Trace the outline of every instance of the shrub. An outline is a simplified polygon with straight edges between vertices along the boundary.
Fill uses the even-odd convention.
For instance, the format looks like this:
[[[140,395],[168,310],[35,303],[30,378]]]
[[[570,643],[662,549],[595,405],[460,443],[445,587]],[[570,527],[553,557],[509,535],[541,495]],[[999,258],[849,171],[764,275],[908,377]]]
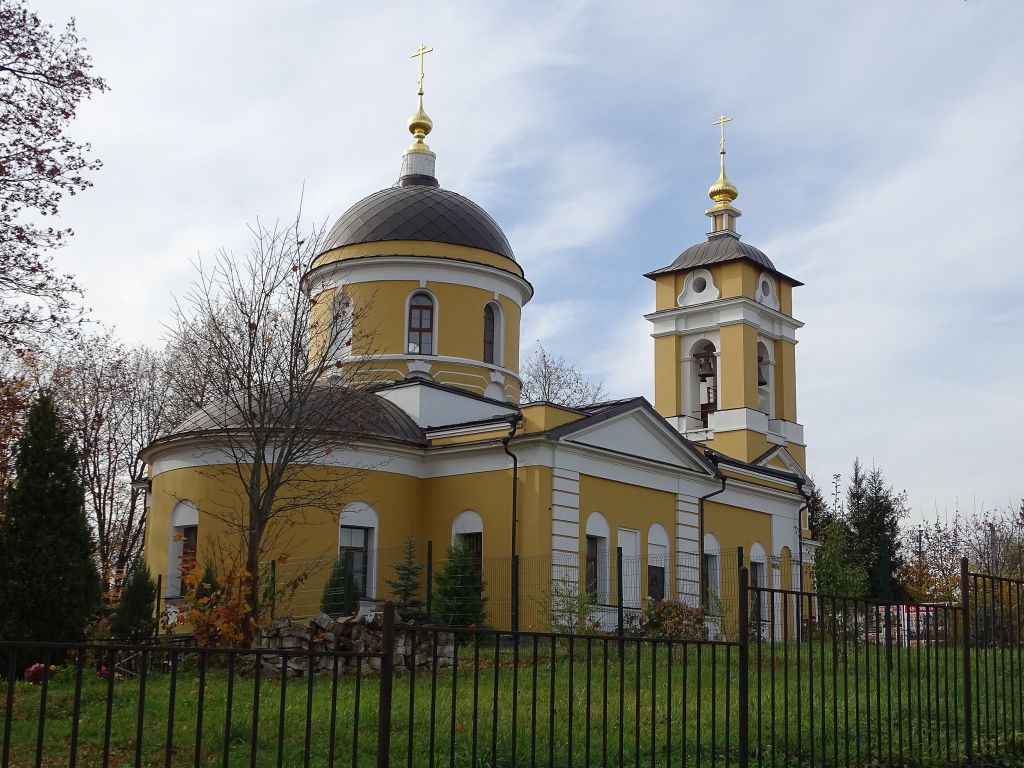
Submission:
[[[695,641],[708,640],[708,631],[705,621],[705,610],[699,606],[691,606],[684,602],[671,600],[655,601],[651,600],[644,606],[640,619],[640,632],[646,636],[667,638],[672,640]]]
[[[472,552],[465,544],[455,543],[451,547],[437,577],[437,587],[433,612],[435,620],[442,625],[460,627],[473,627],[484,624],[486,620],[484,585],[481,569]]]
[[[321,596],[321,611],[332,616],[348,616],[358,612],[359,600],[358,588],[355,579],[351,553],[347,552],[334,562],[330,576]]]
[[[201,570],[199,566],[184,574],[185,594],[182,599],[183,607],[177,618],[178,624],[190,624],[196,645],[208,646],[241,647],[251,635],[253,622],[250,616],[248,601],[250,575],[243,567],[233,566],[218,583],[213,577],[213,570],[208,566]]]
[[[121,590],[119,603],[110,621],[110,633],[115,639],[131,643],[137,643],[154,636],[157,631],[157,624],[154,608],[156,597],[156,586],[150,576],[150,572],[141,558],[137,558],[131,565]]]
[[[424,615],[424,601],[420,598],[421,586],[420,575],[424,569],[424,565],[416,560],[416,539],[409,538],[405,541],[402,559],[393,566],[395,578],[386,582],[392,591],[398,613],[405,619],[421,619]]]

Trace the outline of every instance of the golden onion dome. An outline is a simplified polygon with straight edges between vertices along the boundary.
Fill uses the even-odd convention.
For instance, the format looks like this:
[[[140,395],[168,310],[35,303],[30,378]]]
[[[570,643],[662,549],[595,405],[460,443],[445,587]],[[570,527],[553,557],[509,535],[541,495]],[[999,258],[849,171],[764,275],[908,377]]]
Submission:
[[[723,151],[721,168],[719,177],[711,186],[708,191],[709,197],[716,203],[720,205],[730,205],[738,196],[738,188],[730,182],[726,176],[724,164],[724,153]]]
[[[415,138],[417,144],[422,144],[425,137],[431,132],[433,125],[431,118],[425,112],[422,105],[422,96],[417,110],[408,122],[408,129]]]

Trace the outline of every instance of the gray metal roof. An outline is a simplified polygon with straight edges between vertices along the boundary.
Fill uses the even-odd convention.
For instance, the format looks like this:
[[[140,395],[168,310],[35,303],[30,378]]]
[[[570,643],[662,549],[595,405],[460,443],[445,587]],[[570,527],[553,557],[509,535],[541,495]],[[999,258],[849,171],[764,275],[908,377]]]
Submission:
[[[712,236],[708,241],[691,246],[681,253],[671,265],[656,270],[647,274],[652,275],[689,269],[700,266],[742,259],[755,263],[772,272],[777,272],[772,262],[762,251],[740,240],[738,236],[730,234]]]
[[[481,207],[457,193],[440,188],[432,177],[404,177],[400,185],[381,190],[356,203],[339,218],[329,233],[324,251],[348,245],[393,240],[416,240],[446,243],[488,250],[514,260],[512,248],[498,224]]]
[[[411,417],[397,405],[373,393],[328,384],[317,386],[310,395],[306,405],[307,412],[316,413],[310,420],[318,429],[335,431],[350,439],[365,437],[387,438],[418,444],[425,443],[424,433]],[[246,420],[241,418],[236,407],[223,403],[211,405],[187,418],[172,434],[215,431],[244,428]],[[270,424],[293,425],[300,420],[284,412],[286,400],[282,397],[277,406],[272,406],[272,411],[281,408],[280,412],[265,420]],[[329,424],[323,420],[325,413],[329,415]]]

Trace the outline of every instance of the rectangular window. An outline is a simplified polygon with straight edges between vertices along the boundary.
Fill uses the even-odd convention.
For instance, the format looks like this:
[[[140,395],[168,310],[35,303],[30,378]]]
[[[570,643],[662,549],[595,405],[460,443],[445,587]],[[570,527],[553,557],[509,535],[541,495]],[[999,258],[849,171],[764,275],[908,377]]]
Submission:
[[[648,564],[648,598],[655,601],[661,601],[665,599],[665,567]]]
[[[369,549],[372,529],[362,527],[340,526],[340,534],[339,557],[344,558],[347,554],[351,559],[354,577],[359,598],[367,597],[369,570],[368,566],[370,553]]]
[[[469,549],[471,553],[478,570],[482,571],[482,533],[477,532],[475,533],[463,533],[457,535],[457,541]]]
[[[718,558],[717,554],[704,553],[703,558],[703,567],[705,582],[704,586],[705,590],[703,597],[704,604],[709,611],[713,613],[717,610],[716,603],[718,599],[719,589]]]

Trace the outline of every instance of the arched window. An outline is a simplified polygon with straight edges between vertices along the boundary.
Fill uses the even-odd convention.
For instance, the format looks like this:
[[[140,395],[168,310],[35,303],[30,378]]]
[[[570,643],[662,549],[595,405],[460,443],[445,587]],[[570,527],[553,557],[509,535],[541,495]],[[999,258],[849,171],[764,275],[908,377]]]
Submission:
[[[166,597],[180,597],[183,593],[183,574],[193,570],[197,566],[198,526],[199,518],[197,509],[191,501],[184,500],[177,503],[172,512],[170,522],[170,535]]]
[[[409,304],[408,323],[408,342],[407,349],[409,354],[434,355],[434,319],[435,312],[434,301],[428,293],[418,292],[412,296]]]
[[[691,353],[692,361],[692,378],[690,386],[690,391],[693,395],[695,401],[690,404],[689,415],[695,418],[699,418],[701,424],[704,428],[708,427],[710,414],[717,411],[718,396],[717,363],[716,347],[711,341],[703,340],[694,345]]]
[[[601,513],[595,512],[588,516],[586,527],[585,576],[585,584],[588,601],[592,604],[604,604],[608,603],[609,577],[610,572],[608,544],[610,531],[607,521]]]
[[[339,521],[339,558],[347,557],[351,558],[353,573],[360,598],[374,598],[376,593],[376,560],[378,517],[374,509],[364,502],[354,502],[347,505],[341,513]]]
[[[498,325],[497,310],[493,304],[489,303],[484,307],[483,359],[484,363],[496,364],[500,364],[500,357],[498,349]]]
[[[751,584],[761,588],[771,587],[767,580],[768,568],[768,560],[765,548],[759,542],[755,542],[751,545],[749,563],[750,568],[749,572]],[[751,597],[751,619],[761,622],[760,632],[764,631],[763,625],[767,620],[767,613],[769,602],[761,591],[752,590]]]
[[[667,583],[669,570],[669,559],[668,536],[664,527],[656,523],[650,527],[648,534],[648,559],[647,576],[648,584],[647,597],[652,600],[661,601],[668,597]]]
[[[718,541],[713,534],[705,533],[703,542],[702,575],[703,588],[702,601],[708,612],[714,613],[717,609],[716,605],[720,591],[720,550]]]

